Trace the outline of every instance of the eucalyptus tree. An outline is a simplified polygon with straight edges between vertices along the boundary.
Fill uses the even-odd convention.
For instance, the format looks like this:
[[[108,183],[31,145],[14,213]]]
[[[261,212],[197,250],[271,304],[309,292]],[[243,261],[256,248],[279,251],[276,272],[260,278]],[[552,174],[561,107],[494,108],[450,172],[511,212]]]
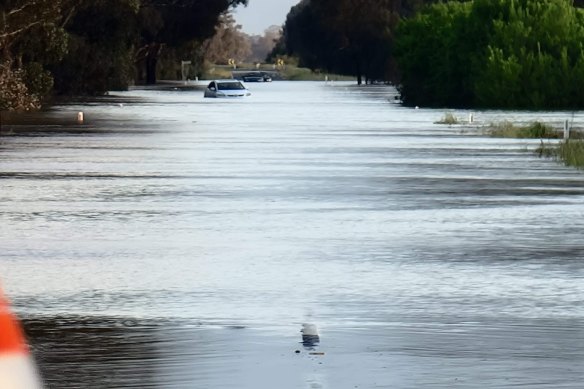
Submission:
[[[333,37],[331,32],[326,29],[321,18],[316,9],[312,0],[302,0],[296,6],[292,7],[288,15],[283,29],[283,33],[280,44],[276,46],[276,52],[272,54],[272,57],[279,55],[290,54],[298,57],[300,66],[307,67],[313,69],[321,68],[332,72],[333,63],[329,61],[333,56],[334,52],[332,42]],[[287,52],[281,52],[284,48]]]
[[[138,15],[140,34],[140,40],[136,54],[136,61],[144,66],[146,83],[152,84],[156,82],[157,65],[165,48],[177,48],[195,40],[201,42],[213,36],[221,14],[238,5],[246,5],[248,0],[142,0]]]
[[[134,48],[139,36],[137,18],[139,4],[138,0],[83,0],[77,6],[75,12],[69,19],[65,26],[68,36],[67,52],[62,61],[50,67],[55,79],[55,88],[57,93],[70,95],[89,94],[98,94],[115,89],[124,89],[134,80]]]
[[[251,47],[251,52],[248,58],[249,61],[256,62],[264,62],[271,51],[272,51],[282,35],[282,27],[278,25],[273,25],[264,30],[263,35],[252,35],[248,37]]]
[[[73,13],[80,0],[5,0],[0,3],[0,109],[29,109],[38,107],[42,98],[48,93],[52,86],[52,79],[50,75],[45,69],[45,64],[59,61],[66,52],[67,35],[64,26]]]
[[[211,63],[222,64],[228,64],[230,58],[237,62],[241,62],[251,55],[251,43],[249,37],[241,31],[241,26],[236,24],[232,14],[225,14],[220,17],[219,24],[216,28],[213,37],[205,41],[203,46],[204,50],[205,59]]]
[[[377,79],[391,79],[396,75],[392,52],[395,30],[401,16],[413,14],[418,7],[431,0],[302,0],[299,4],[292,8],[286,20],[281,41],[275,48],[281,52],[285,50],[286,54],[297,56],[301,66],[356,76],[359,84],[363,81],[360,77],[365,76],[365,81]],[[274,52],[270,55],[274,57],[278,52]]]
[[[23,49],[27,48],[26,43],[34,39],[47,47],[40,51],[45,52],[62,44],[64,40],[63,27],[79,0],[38,0],[34,1],[24,0],[5,0],[0,3],[0,60],[5,63],[15,61],[20,63],[24,54]]]
[[[344,60],[342,64],[342,70],[357,76],[358,84],[362,83],[361,76],[365,75],[366,81],[376,79],[387,79],[390,75],[386,73],[390,68],[390,59],[392,43],[392,32],[400,18],[396,11],[401,2],[393,0],[322,0],[315,3],[319,14],[322,15],[324,24],[328,30],[333,32],[335,39],[335,48]]]

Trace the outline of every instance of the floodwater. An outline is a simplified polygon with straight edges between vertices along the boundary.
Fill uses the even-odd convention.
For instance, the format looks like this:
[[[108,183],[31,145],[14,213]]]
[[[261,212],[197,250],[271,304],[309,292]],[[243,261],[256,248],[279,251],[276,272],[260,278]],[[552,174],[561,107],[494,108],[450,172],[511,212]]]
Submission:
[[[118,100],[56,106],[48,115],[74,118],[79,110],[86,114],[84,126],[53,124],[38,131],[15,132],[0,139],[0,277],[16,311],[24,320],[33,351],[48,388],[288,388],[331,389],[358,388],[581,388],[584,381],[584,186],[583,173],[532,153],[540,141],[484,137],[481,125],[506,120],[583,121],[582,113],[474,112],[474,126],[435,124],[447,111],[405,108],[394,102],[395,90],[382,86],[358,87],[344,83],[275,82],[249,85],[253,95],[247,100],[228,101],[203,99],[201,90],[135,90],[117,94]],[[321,341],[312,345],[302,344],[302,323],[317,325]],[[465,119],[470,111],[452,111]]]

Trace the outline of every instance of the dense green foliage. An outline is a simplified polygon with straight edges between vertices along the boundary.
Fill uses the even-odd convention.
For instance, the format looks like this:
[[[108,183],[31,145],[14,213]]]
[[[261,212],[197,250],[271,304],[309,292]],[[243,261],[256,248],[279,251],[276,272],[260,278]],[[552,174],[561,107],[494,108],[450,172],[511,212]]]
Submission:
[[[553,109],[584,107],[584,14],[582,10],[574,8],[570,0],[475,0],[467,3],[448,2],[431,5],[414,17],[403,22],[397,30],[396,53],[401,73],[401,91],[403,100],[406,104],[432,106],[471,106],[504,108]]]

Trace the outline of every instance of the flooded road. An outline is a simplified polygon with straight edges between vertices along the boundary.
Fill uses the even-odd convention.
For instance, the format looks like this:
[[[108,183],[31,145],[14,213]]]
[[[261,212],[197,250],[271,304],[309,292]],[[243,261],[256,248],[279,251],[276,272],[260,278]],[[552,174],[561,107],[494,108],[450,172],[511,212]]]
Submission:
[[[446,111],[404,108],[393,102],[393,88],[303,82],[249,84],[252,95],[248,100],[228,101],[203,99],[201,91],[135,90],[119,94],[121,101],[56,107],[53,115],[72,115],[83,110],[88,123],[74,131],[54,125],[49,132],[14,134],[0,139],[0,277],[25,325],[48,388],[513,388],[580,388],[584,379],[584,241],[584,182],[582,173],[533,154],[540,140],[491,139],[475,128],[434,124]],[[478,124],[506,120],[583,121],[584,114],[473,112]],[[300,331],[306,321],[319,327],[320,343],[304,348]],[[468,118],[469,111],[454,112]]]

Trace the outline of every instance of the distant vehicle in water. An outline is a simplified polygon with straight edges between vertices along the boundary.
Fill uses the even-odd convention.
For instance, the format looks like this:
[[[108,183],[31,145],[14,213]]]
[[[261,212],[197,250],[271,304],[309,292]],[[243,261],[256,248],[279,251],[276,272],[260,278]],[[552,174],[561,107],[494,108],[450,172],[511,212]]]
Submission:
[[[264,72],[250,72],[239,76],[238,78],[240,78],[245,82],[271,82],[272,80],[271,76],[268,74]]]
[[[254,73],[250,74],[246,74],[241,77],[244,82],[264,82],[264,76],[261,74],[257,73]]]
[[[211,81],[205,90],[204,97],[217,98],[244,97],[252,95],[240,80],[228,79],[226,80],[215,80]]]

